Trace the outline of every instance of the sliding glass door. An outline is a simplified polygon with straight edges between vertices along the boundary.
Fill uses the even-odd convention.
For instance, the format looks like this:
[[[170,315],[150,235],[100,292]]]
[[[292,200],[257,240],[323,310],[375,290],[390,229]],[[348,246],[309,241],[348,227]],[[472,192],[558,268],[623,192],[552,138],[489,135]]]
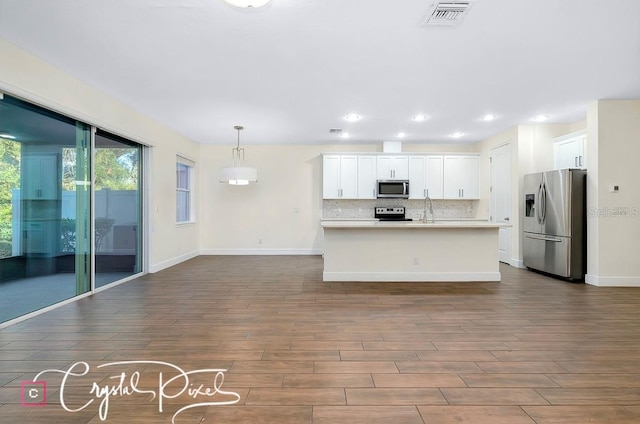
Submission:
[[[89,125],[5,94],[0,99],[0,323],[14,319],[142,272],[142,168],[142,146],[94,128]]]
[[[0,215],[0,322],[18,317],[89,291],[91,286],[90,265],[90,212],[91,206],[89,153],[91,144],[91,131],[88,125],[17,99],[5,95],[0,102]]]
[[[141,146],[111,134],[98,130],[95,139],[94,167],[95,171],[95,252],[96,288],[141,272],[141,202]]]

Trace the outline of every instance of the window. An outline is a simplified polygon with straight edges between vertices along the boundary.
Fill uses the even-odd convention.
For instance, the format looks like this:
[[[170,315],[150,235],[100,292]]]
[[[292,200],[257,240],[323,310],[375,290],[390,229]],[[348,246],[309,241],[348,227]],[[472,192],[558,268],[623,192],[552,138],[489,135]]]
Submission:
[[[182,223],[193,222],[193,210],[192,206],[193,202],[192,189],[193,162],[187,159],[178,156],[177,161],[177,191],[176,195],[177,211],[176,219],[178,223]]]

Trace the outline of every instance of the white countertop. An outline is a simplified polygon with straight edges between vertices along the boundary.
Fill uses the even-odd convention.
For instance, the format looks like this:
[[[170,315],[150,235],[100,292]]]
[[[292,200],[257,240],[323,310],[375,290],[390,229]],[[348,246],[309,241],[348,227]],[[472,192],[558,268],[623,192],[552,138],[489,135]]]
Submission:
[[[444,228],[493,228],[510,227],[510,224],[503,224],[494,222],[473,220],[465,221],[456,220],[446,221],[438,221],[425,223],[419,220],[415,221],[389,221],[367,220],[323,220],[320,225],[324,228],[394,228],[398,229],[405,228],[417,229]]]

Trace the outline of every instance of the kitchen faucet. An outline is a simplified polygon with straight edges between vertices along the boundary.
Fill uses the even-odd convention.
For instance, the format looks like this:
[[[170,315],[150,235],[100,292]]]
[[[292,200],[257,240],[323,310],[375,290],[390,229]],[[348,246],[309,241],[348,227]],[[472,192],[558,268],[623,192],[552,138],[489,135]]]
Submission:
[[[435,223],[435,219],[432,202],[431,198],[428,196],[426,196],[425,199],[423,213],[423,223],[428,223],[427,214],[427,201],[429,205],[429,212],[431,213],[432,219],[432,223]]]

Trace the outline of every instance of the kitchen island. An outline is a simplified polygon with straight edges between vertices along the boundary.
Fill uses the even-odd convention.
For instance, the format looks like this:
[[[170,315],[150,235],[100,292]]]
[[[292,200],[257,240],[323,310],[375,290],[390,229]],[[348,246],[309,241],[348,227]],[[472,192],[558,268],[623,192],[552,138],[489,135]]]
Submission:
[[[498,250],[498,231],[502,224],[484,221],[440,221],[424,223],[420,221],[402,221],[398,222],[370,220],[354,221],[328,221],[321,222],[324,233],[324,281],[386,281],[427,282],[450,281],[500,281]]]

